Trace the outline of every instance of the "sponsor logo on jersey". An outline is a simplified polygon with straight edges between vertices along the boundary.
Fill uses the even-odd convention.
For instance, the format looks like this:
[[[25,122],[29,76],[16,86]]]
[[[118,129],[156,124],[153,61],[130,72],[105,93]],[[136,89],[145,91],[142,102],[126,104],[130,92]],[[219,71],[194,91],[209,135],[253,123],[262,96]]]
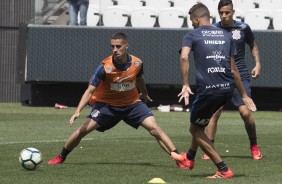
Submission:
[[[203,30],[202,33],[203,36],[212,37],[223,37],[224,35],[223,31],[221,30]]]
[[[241,31],[239,30],[233,30],[232,33],[232,38],[235,40],[239,40],[241,37]]]
[[[141,62],[139,61],[135,61],[134,64],[136,66],[140,66],[141,64]]]
[[[206,89],[218,89],[216,88],[225,89],[229,89],[230,87],[230,83],[224,83],[222,84],[218,84],[210,85],[206,86]]]
[[[108,73],[112,72],[114,69],[114,68],[110,66],[108,67],[104,70]]]
[[[214,50],[216,51],[212,51],[212,54],[214,55],[206,56],[206,59],[213,59],[218,62],[222,60],[220,59],[226,59],[224,58],[226,57],[221,55],[221,51],[220,51]]]
[[[223,40],[204,40],[205,44],[210,45],[221,45],[225,43],[225,41]]]
[[[127,79],[131,77],[133,75],[130,75],[122,78],[118,77],[112,81],[115,82],[120,83]]]
[[[110,89],[116,91],[128,91],[134,88],[135,86],[134,82],[131,82],[127,83],[111,83]]]
[[[207,69],[208,73],[225,73],[225,68],[221,67],[212,67]]]

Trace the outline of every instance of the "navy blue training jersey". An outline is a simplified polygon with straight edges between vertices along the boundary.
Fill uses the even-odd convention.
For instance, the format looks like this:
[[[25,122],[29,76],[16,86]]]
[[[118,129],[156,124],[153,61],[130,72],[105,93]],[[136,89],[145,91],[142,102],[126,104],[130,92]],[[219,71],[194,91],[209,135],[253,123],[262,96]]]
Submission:
[[[254,43],[255,40],[253,32],[252,32],[250,27],[248,24],[238,21],[234,21],[232,27],[222,27],[220,22],[215,23],[214,26],[224,29],[232,34],[232,37],[235,42],[237,51],[237,55],[235,57],[235,62],[240,74],[242,80],[249,79],[250,77],[249,71],[245,61],[245,43],[250,44]]]
[[[234,79],[232,73],[231,75],[230,56],[236,55],[236,50],[234,42],[231,37],[229,32],[219,28],[212,26],[201,26],[196,29],[190,32],[183,37],[182,47],[188,46],[193,52],[196,71],[196,78],[197,92],[200,96],[202,94],[219,93],[224,93],[233,91],[234,87]]]

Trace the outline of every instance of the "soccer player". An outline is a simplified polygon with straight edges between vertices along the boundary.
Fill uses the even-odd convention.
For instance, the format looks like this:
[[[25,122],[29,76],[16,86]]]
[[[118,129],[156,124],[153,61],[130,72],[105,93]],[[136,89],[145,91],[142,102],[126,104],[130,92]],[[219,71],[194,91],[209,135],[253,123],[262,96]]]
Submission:
[[[254,35],[250,28],[248,24],[233,20],[234,11],[233,6],[232,0],[221,0],[218,5],[218,10],[221,20],[220,22],[215,23],[215,26],[224,29],[232,34],[232,37],[235,42],[237,50],[237,54],[235,57],[235,62],[240,74],[243,85],[246,91],[248,96],[251,97],[250,79],[250,75],[245,61],[245,44],[248,44],[255,62],[255,66],[251,72],[252,78],[256,79],[260,74],[261,67],[258,47],[255,41]],[[258,160],[262,159],[262,155],[258,148],[255,122],[251,112],[242,100],[238,91],[235,89],[233,93],[232,99],[232,103],[237,107],[242,118],[244,122],[246,131],[248,135],[250,143],[250,148],[253,160]],[[207,127],[206,132],[210,140],[214,143],[216,133],[217,125],[218,120],[223,110],[223,105],[212,117],[208,126]],[[208,160],[209,158],[205,153],[201,158]]]
[[[240,75],[234,61],[234,55],[236,54],[236,50],[234,42],[231,37],[229,32],[211,25],[210,20],[210,13],[208,9],[205,5],[198,3],[193,6],[189,11],[191,23],[195,29],[184,36],[182,46],[180,60],[180,66],[182,77],[182,90],[179,94],[179,102],[184,99],[185,105],[189,105],[189,96],[194,94],[193,93],[190,88],[188,77],[189,75],[189,56],[192,50],[193,51],[196,73],[197,95],[191,107],[190,124],[190,132],[192,135],[191,145],[187,153],[183,153],[179,154],[175,153],[171,153],[172,158],[181,163],[189,169],[193,169],[194,165],[194,160],[198,147],[199,146],[211,159],[218,169],[214,176],[210,176],[207,178],[232,178],[235,174],[228,168],[214,148],[212,142],[210,141],[205,133],[205,128],[209,123],[209,121],[213,114],[230,98],[235,86],[237,87],[243,101],[250,110],[255,111],[256,107],[251,98],[248,97],[240,79]]]
[[[140,100],[140,95],[138,90],[140,90],[142,98],[146,101],[152,101],[148,95],[143,75],[143,64],[140,59],[127,53],[128,47],[128,43],[126,35],[123,33],[116,33],[112,35],[110,43],[111,43],[112,55],[103,60],[96,70],[90,81],[90,83],[83,95],[76,110],[70,119],[70,126],[72,126],[75,120],[79,117],[82,110],[88,103],[92,95],[94,95],[94,104],[91,112],[84,123],[69,137],[60,154],[54,158],[48,161],[48,164],[60,164],[64,162],[67,156],[80,142],[83,137],[94,130],[103,132],[112,128],[122,120],[132,127],[137,129],[140,126],[144,127],[151,135],[155,137],[160,146],[169,154],[172,152],[177,152],[176,148],[168,136],[162,130],[157,123],[151,110],[147,107],[145,103]],[[177,163],[178,167],[181,167],[181,164]]]

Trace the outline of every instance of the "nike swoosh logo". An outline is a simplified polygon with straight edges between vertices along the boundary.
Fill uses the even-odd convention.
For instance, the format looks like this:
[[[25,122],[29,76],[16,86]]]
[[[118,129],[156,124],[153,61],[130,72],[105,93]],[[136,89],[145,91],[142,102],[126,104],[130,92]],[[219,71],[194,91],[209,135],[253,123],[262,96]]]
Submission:
[[[113,81],[116,82],[121,83],[123,81],[131,77],[133,75],[129,75],[129,76],[123,78],[119,78],[119,77]]]

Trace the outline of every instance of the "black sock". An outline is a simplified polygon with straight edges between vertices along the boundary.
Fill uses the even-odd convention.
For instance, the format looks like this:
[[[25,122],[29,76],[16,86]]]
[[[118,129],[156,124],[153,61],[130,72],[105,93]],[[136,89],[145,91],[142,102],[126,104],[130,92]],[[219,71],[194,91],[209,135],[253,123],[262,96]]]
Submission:
[[[70,150],[66,150],[64,146],[63,148],[60,155],[59,156],[63,159],[65,160],[67,156],[71,151]]]
[[[228,168],[226,164],[222,161],[223,162],[220,162],[216,164],[215,164],[219,171],[225,171],[223,172],[228,171]]]
[[[179,154],[179,153],[177,149],[176,149],[171,152],[174,152],[178,154]]]
[[[250,142],[250,145],[256,145],[257,143],[257,138],[256,137],[254,138],[249,138]]]
[[[190,149],[189,149],[187,153],[187,159],[192,160],[194,159],[196,155],[196,151],[194,151]]]

